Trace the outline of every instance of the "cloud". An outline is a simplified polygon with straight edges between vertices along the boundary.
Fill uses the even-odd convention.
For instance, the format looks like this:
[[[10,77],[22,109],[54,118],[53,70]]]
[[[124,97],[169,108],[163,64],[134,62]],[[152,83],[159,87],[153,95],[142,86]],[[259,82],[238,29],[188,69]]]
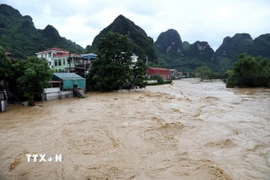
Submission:
[[[225,1],[221,0],[207,0],[203,1],[197,0],[139,0],[133,1],[129,0],[125,1],[119,0],[101,0],[97,1],[91,0],[60,0],[56,1],[52,0],[2,0],[2,2],[10,5],[19,10],[24,15],[29,15],[32,17],[36,27],[40,29],[45,28],[49,23],[59,30],[60,35],[72,40],[84,47],[91,44],[94,38],[100,31],[111,23],[120,14],[122,14],[144,29],[149,36],[156,40],[159,34],[169,29],[174,29],[178,31],[183,41],[189,41],[191,44],[198,40],[208,41],[211,46],[215,49],[221,44],[224,37],[228,36],[232,36],[236,33],[240,33],[245,32],[250,33],[253,38],[265,33],[269,33],[270,21],[270,1],[266,0],[229,0]]]

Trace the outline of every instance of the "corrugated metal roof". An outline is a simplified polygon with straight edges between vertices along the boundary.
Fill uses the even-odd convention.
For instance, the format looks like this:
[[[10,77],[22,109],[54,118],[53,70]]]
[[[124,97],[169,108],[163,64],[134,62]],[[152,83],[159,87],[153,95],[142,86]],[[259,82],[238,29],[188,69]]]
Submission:
[[[74,73],[54,73],[54,75],[62,79],[84,79],[84,78]]]
[[[88,53],[90,54],[81,54],[81,58],[82,57],[86,59],[92,59],[97,57],[97,55],[93,53]]]
[[[171,71],[169,69],[165,68],[154,67],[150,67],[147,69],[156,70],[169,71]]]

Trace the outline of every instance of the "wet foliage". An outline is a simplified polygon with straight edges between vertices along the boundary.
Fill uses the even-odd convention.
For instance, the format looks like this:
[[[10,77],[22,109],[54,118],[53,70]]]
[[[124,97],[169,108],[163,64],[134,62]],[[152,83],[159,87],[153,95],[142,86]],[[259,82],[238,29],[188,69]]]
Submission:
[[[140,88],[145,87],[145,73],[146,67],[144,63],[140,60],[135,63],[131,61],[132,49],[134,45],[130,39],[126,36],[117,33],[109,32],[107,36],[101,39],[98,49],[98,58],[94,60],[87,80],[87,86],[88,90],[101,91],[117,91],[121,89],[130,89],[138,87]]]
[[[0,56],[1,60],[0,73],[1,73],[0,80],[3,80],[5,83],[3,88],[8,90],[8,93],[12,95],[10,100],[21,101],[28,101],[29,105],[34,105],[34,100],[41,96],[45,87],[47,87],[48,81],[51,79],[52,73],[45,59],[41,59],[36,57],[30,57],[26,60],[19,60],[21,59],[11,61],[6,55],[4,50],[0,45]]]
[[[246,54],[242,54],[238,56],[238,61],[234,63],[233,67],[233,71],[228,71],[229,77],[227,81],[226,86],[230,88],[235,87],[270,87],[270,60],[269,58],[265,58],[257,57],[257,58],[250,56]]]
[[[60,36],[57,30],[51,25],[47,25],[44,30],[36,29],[32,19],[30,16],[22,16],[19,11],[10,6],[1,3],[0,8],[0,45],[7,51],[13,54],[15,57],[25,59],[29,56],[33,56],[37,52],[44,50],[44,49],[54,47],[63,48],[70,51],[78,53],[82,53],[84,50],[82,47],[71,41],[65,38]]]

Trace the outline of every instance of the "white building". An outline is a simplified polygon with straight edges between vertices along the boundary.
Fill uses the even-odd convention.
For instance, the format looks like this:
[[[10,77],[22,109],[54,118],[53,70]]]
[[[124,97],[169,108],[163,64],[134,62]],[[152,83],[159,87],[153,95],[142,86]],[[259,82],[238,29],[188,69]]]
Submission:
[[[75,65],[75,60],[76,58],[80,58],[80,55],[71,53],[62,49],[58,48],[49,48],[45,50],[37,53],[36,54],[38,58],[45,58],[47,61],[50,68],[54,69],[59,72],[60,71],[65,71],[67,72],[74,71]],[[68,60],[70,56],[71,60],[69,63]]]
[[[56,53],[57,54],[62,54],[66,53],[68,54],[69,52],[59,48],[49,48],[45,50],[40,52],[34,53],[36,54],[38,58],[45,58],[47,60],[50,67],[51,69],[53,65],[52,60]]]
[[[131,57],[132,62],[135,63],[137,62],[138,58],[138,57],[134,52]]]

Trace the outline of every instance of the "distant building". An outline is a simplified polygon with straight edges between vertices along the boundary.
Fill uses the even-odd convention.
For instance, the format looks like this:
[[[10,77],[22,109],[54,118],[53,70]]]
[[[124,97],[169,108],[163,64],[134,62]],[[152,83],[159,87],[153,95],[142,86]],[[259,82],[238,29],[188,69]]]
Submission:
[[[162,77],[163,79],[167,79],[170,78],[171,72],[169,69],[163,68],[149,67],[147,70],[147,77],[150,78],[151,76],[158,75]]]
[[[80,55],[81,59],[76,61],[75,64],[75,72],[81,76],[85,78],[89,72],[90,67],[91,63],[92,60],[98,57],[97,56],[97,55],[93,53],[89,53],[87,54],[82,54]]]
[[[10,60],[13,61],[18,59],[14,58],[13,54],[9,52],[5,52],[5,53]]]
[[[176,79],[178,79],[182,78],[182,73],[175,69],[170,69],[171,74],[169,75],[172,77]]]
[[[55,54],[68,54],[69,52],[59,48],[49,48],[47,49],[46,49],[40,52],[34,53],[36,54],[38,58],[45,58],[48,62],[48,63],[51,68],[53,63],[54,64],[52,61]]]
[[[56,69],[57,72],[75,72],[75,65],[77,61],[81,59],[80,55],[79,54],[75,54],[68,52],[70,53],[59,54],[55,54],[52,60],[52,63],[51,68]]]
[[[84,59],[88,59],[91,60],[97,58],[97,55],[93,53],[90,53],[86,54],[81,54],[80,56],[84,58]]]
[[[82,77],[74,73],[54,73],[52,79],[52,81],[59,82],[61,82],[62,85],[61,90],[69,90],[75,88],[81,89],[85,89],[86,84],[85,83],[85,78]]]
[[[50,87],[44,89],[44,91],[42,95],[42,99],[45,100],[51,100],[69,98],[76,96],[77,97],[84,97],[85,93],[85,88],[86,84],[85,83],[85,79],[78,75],[74,73],[54,73],[50,82]]]
[[[59,48],[49,48],[45,50],[37,53],[36,54],[38,58],[45,58],[47,61],[50,68],[54,69],[58,72],[74,72],[75,70],[75,63],[77,59],[81,59],[80,55],[69,52]]]
[[[136,63],[138,59],[138,57],[134,52],[131,57],[132,63]]]

